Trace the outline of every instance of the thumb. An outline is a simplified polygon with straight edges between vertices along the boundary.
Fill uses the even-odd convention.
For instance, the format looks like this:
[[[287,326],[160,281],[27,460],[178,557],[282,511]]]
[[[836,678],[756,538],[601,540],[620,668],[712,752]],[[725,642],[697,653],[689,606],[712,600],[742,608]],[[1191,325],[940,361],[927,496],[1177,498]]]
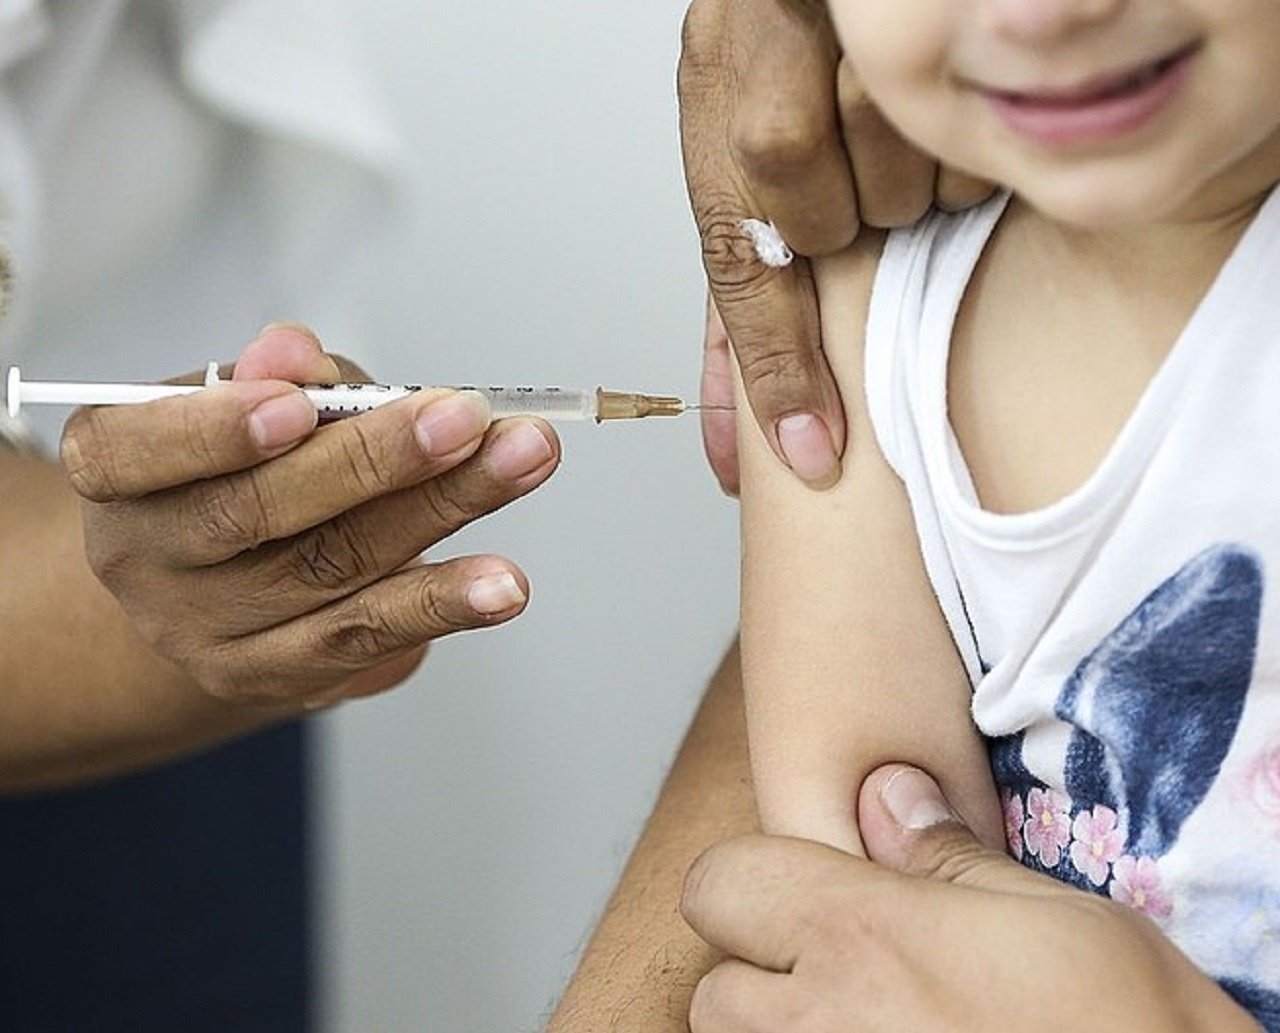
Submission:
[[[333,383],[343,380],[342,371],[332,356],[326,354],[314,333],[304,326],[290,323],[274,323],[263,328],[255,341],[246,346],[234,365],[234,380],[276,379],[299,383]]]
[[[907,765],[891,764],[878,769],[864,781],[859,800],[859,827],[869,859],[902,874],[994,891],[1039,895],[1070,891],[1063,884],[1025,869],[1005,853],[986,848],[950,805],[934,779],[922,770]]]

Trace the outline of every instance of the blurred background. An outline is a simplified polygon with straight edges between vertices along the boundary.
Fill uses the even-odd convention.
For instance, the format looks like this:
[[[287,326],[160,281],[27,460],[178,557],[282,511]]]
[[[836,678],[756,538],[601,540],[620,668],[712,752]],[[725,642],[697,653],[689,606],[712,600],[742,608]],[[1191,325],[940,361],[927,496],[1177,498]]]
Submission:
[[[323,16],[311,51],[335,58],[292,65],[272,51],[248,63],[269,70],[264,92],[283,103],[312,92],[337,112],[338,132],[271,132],[271,117],[237,95],[242,77],[218,80],[216,38],[183,50],[173,25],[198,26],[210,5],[135,3],[122,16],[137,21],[65,136],[66,166],[49,170],[38,284],[6,349],[30,378],[156,378],[232,357],[267,318],[309,321],[327,344],[386,381],[593,385],[696,396],[705,287],[680,174],[674,77],[684,0],[606,6],[590,0],[329,1],[253,4],[261,33],[291,38],[297,24]],[[567,978],[634,841],[709,675],[734,632],[736,605],[736,512],[705,468],[695,417],[673,421],[563,427],[564,466],[544,490],[449,541],[438,554],[494,550],[517,559],[533,583],[529,611],[510,627],[438,643],[411,684],[320,718],[308,757],[314,1027],[324,1033],[464,1033],[537,1029]],[[184,75],[186,87],[121,124],[94,113],[156,78]],[[149,170],[186,163],[190,174],[149,182]],[[44,413],[40,430],[56,441],[57,416]],[[185,230],[192,218],[212,227],[195,239]],[[313,228],[297,212],[332,214]],[[263,232],[290,213],[290,232]]]
[[[519,559],[533,583],[530,610],[510,628],[439,644],[413,684],[391,697],[344,709],[329,721],[317,770],[325,801],[320,833],[325,1028],[328,1032],[530,1030],[565,981],[623,863],[706,682],[734,630],[737,598],[737,509],[720,495],[701,455],[698,425],[692,416],[674,422],[564,427],[564,465],[545,490],[459,537],[456,549],[500,551]],[[413,171],[412,208],[367,305],[360,351],[382,375],[476,381],[581,384],[696,395],[705,287],[680,172],[674,81],[683,0],[618,5],[579,0],[451,4],[397,1],[362,11],[370,51],[383,56],[386,93],[406,134]]]

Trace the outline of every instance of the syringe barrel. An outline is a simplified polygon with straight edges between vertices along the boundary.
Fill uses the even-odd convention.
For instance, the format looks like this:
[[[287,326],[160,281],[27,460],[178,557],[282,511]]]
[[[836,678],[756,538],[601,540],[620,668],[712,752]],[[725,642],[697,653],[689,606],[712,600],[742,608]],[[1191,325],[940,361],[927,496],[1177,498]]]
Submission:
[[[367,383],[342,383],[331,385],[308,384],[301,387],[303,391],[315,406],[321,420],[334,420],[363,413],[405,397],[421,389],[415,385],[404,386]]]
[[[549,420],[588,420],[596,415],[595,391],[553,387],[483,387],[463,386],[449,389],[474,391],[485,397],[495,418],[523,415],[540,416]],[[420,385],[351,384],[305,385],[304,390],[314,403],[322,420],[332,420],[371,410],[427,388]]]
[[[596,392],[592,390],[554,387],[516,387],[463,388],[479,391],[488,401],[494,418],[522,415],[538,416],[553,421],[572,421],[593,419],[596,415]]]

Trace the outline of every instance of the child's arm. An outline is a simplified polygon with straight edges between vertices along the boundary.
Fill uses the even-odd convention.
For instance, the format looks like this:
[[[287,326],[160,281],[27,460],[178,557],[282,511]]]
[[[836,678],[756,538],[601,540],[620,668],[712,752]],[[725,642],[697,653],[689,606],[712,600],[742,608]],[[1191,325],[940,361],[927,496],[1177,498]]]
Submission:
[[[842,479],[827,492],[804,487],[777,462],[752,418],[740,420],[743,541],[742,657],[752,769],[764,830],[822,841],[862,854],[856,823],[856,795],[865,776],[886,761],[918,764],[936,776],[950,801],[990,845],[1004,841],[986,754],[971,718],[969,684],[924,569],[905,490],[881,454],[867,414],[863,388],[863,336],[869,294],[882,241],[862,238],[851,251],[816,265],[827,355],[847,408],[849,434]]]

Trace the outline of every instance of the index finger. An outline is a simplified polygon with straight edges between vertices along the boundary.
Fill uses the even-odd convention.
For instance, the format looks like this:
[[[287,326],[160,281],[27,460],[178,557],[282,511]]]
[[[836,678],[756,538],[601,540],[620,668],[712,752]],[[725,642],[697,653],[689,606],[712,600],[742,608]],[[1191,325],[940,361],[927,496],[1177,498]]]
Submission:
[[[819,925],[828,915],[829,890],[849,888],[849,876],[856,873],[878,884],[891,877],[867,862],[814,842],[756,834],[736,838],[717,844],[703,853],[686,876],[680,909],[688,924],[707,942],[762,968],[778,972],[791,972]]]
[[[100,406],[76,410],[63,428],[61,458],[74,491],[90,501],[105,502],[135,498],[182,484],[243,470],[284,452],[308,436],[317,424],[316,408],[295,384],[267,380],[217,384],[191,394],[135,405]]]
[[[722,5],[694,2],[687,17],[680,75],[682,148],[691,203],[701,239],[704,264],[712,292],[741,367],[747,399],[773,451],[806,482],[825,485],[839,476],[839,457],[845,438],[845,421],[839,394],[822,351],[816,294],[806,262],[798,261],[783,269],[764,265],[741,226],[744,220],[764,214],[741,169],[737,167],[724,128],[730,116],[731,98],[726,94],[727,58],[717,42],[725,13]]]

